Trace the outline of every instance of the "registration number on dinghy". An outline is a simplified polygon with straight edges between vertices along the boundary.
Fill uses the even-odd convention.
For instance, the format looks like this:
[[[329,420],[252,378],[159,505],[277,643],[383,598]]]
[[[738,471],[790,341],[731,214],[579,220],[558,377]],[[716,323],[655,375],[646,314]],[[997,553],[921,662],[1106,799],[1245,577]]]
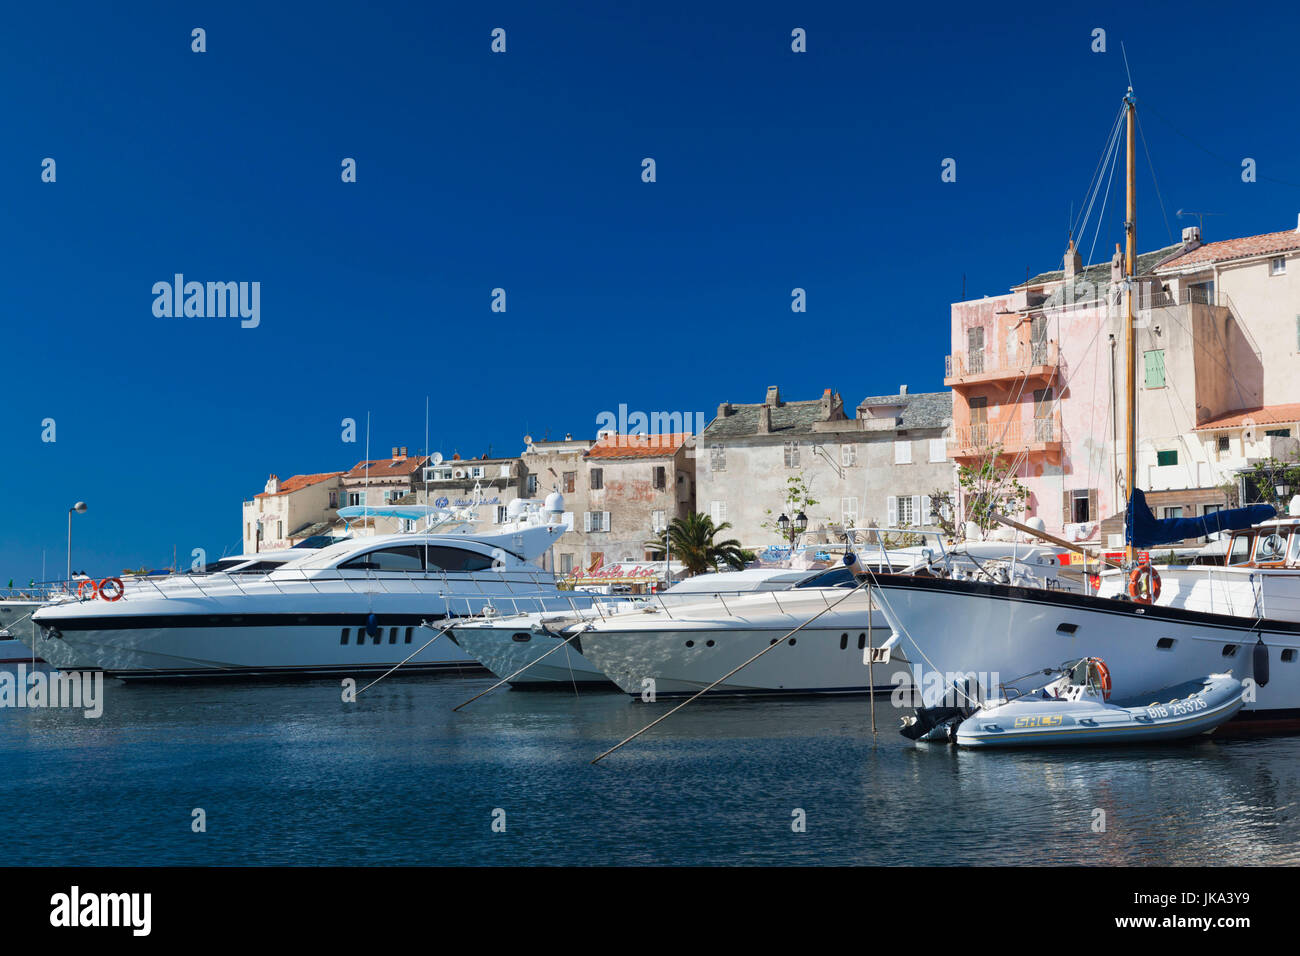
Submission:
[[[1203,698],[1188,698],[1190,699],[1175,702],[1165,705],[1158,705],[1146,708],[1147,716],[1152,719],[1190,714],[1208,707],[1208,703]]]

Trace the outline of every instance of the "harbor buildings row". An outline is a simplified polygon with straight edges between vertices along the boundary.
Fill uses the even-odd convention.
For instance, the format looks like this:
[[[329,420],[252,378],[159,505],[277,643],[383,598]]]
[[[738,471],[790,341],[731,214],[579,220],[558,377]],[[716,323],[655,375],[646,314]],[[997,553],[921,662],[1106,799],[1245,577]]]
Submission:
[[[1117,546],[1122,540],[1124,452],[1120,424],[1125,420],[1123,258],[1086,266],[1072,241],[1058,269],[1038,274],[1000,294],[951,304],[951,343],[944,367],[944,391],[872,395],[847,408],[839,392],[828,387],[819,398],[785,399],[776,385],[753,403],[722,402],[700,434],[622,435],[604,430],[592,438],[526,439],[519,456],[440,460],[394,447],[390,458],[358,462],[346,470],[271,479],[242,509],[245,552],[283,547],[340,527],[338,507],[406,503],[459,506],[478,500],[483,521],[504,521],[511,501],[561,492],[572,529],[555,556],[557,570],[577,577],[602,567],[646,561],[646,542],[675,518],[697,510],[731,526],[727,534],[755,551],[782,544],[778,516],[803,512],[811,532],[831,535],[841,525],[935,526],[949,500],[959,522],[968,509],[956,480],[958,468],[995,460],[1010,469],[1029,492],[1019,516],[1041,519],[1047,530],[1077,542]],[[1204,244],[1198,228],[1185,229],[1179,242],[1138,255],[1136,273],[1138,480],[1159,517],[1200,515],[1231,504],[1245,492],[1240,473],[1266,459],[1296,460],[1300,447],[1300,224],[1297,229]],[[396,530],[396,522],[379,522],[374,531]]]

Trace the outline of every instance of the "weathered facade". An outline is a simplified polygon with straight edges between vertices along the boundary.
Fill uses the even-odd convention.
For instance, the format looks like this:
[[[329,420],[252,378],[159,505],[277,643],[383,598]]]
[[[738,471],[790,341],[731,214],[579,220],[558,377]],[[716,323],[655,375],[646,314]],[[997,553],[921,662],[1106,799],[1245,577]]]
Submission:
[[[307,475],[296,475],[282,482],[272,473],[262,492],[242,504],[242,539],[244,554],[290,547],[316,527],[334,521],[343,495],[342,472],[331,472]]]
[[[521,457],[461,459],[458,454],[437,464],[431,461],[424,467],[420,477],[422,483],[413,496],[415,501],[439,508],[465,508],[477,502],[481,524],[500,524],[506,520],[508,506],[512,501],[525,497],[525,470]]]
[[[701,437],[696,455],[697,509],[711,515],[715,523],[730,522],[734,536],[750,549],[783,543],[774,523],[784,510],[789,478],[800,477],[817,503],[805,513],[811,530],[843,526],[932,526],[931,493],[953,490],[953,468],[944,435],[952,420],[952,398],[949,392],[909,394],[904,385],[898,394],[865,398],[849,418],[839,395],[828,388],[819,400],[784,401],[777,387],[769,388],[765,402],[753,404],[723,403]]]

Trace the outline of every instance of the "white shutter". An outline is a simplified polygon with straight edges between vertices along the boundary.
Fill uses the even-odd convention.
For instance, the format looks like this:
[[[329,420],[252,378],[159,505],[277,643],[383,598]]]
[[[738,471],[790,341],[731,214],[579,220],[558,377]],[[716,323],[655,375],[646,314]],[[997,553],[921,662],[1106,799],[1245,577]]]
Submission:
[[[592,524],[591,519],[591,512],[585,510],[584,515],[583,529],[585,533],[590,533]]]
[[[911,440],[908,438],[897,438],[895,441],[895,464],[908,464],[912,463],[912,455]]]
[[[611,530],[610,523],[610,511],[603,511],[602,530],[607,532]]]
[[[923,494],[920,498],[920,503],[921,509],[916,522],[919,526],[925,527],[931,525],[931,512],[932,504],[930,496]]]
[[[892,527],[897,526],[898,522],[898,500],[896,496],[888,496],[887,501],[887,526]]]
[[[912,497],[912,524],[915,526],[922,526],[926,523],[920,511],[921,498],[918,494]]]
[[[947,458],[947,442],[945,438],[930,438],[929,447],[929,462],[944,462]]]

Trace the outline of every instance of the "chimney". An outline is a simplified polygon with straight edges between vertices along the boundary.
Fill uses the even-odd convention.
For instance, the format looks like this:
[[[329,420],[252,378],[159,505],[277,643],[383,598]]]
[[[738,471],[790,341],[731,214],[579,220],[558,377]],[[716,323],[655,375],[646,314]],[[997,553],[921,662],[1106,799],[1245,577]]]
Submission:
[[[759,413],[758,417],[757,430],[758,434],[771,434],[771,405],[765,404],[758,408]]]
[[[899,391],[900,396],[908,395],[908,387],[906,384],[902,384]]]
[[[1072,280],[1082,269],[1082,263],[1080,254],[1077,250],[1072,238],[1071,238],[1068,243],[1064,259],[1064,276],[1066,280]]]
[[[766,393],[765,405],[771,407],[780,407],[782,403],[778,386],[769,386]]]
[[[397,460],[399,456],[399,451],[398,447],[394,446],[391,451],[391,455],[392,459]]]
[[[408,458],[408,447],[403,445],[400,449],[400,454],[403,459]]]
[[[1182,241],[1184,245],[1189,245],[1193,247],[1201,245],[1201,232],[1199,226],[1190,226],[1182,229]]]
[[[718,419],[730,417],[733,413],[733,405],[729,402],[724,402],[719,404],[716,415]]]
[[[1119,283],[1123,281],[1125,272],[1125,258],[1120,248],[1119,242],[1115,244],[1115,252],[1111,261],[1111,283]]]

